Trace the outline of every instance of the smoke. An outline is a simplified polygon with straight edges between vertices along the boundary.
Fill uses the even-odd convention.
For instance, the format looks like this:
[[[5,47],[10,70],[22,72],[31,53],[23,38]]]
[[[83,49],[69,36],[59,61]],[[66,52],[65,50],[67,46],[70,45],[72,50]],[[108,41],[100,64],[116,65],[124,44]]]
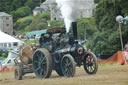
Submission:
[[[93,0],[56,0],[57,3],[59,8],[60,8],[62,16],[63,16],[66,28],[66,30],[67,34],[70,30],[70,27],[72,22],[77,21],[75,20],[81,16],[81,14],[80,10],[82,9],[88,8],[90,8],[88,7],[92,5],[87,5],[87,3],[88,3]]]

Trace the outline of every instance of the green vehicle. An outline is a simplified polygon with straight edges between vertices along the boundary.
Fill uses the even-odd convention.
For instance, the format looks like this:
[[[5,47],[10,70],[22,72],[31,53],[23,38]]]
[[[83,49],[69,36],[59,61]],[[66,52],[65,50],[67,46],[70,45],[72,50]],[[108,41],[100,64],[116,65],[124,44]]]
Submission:
[[[95,54],[90,51],[85,50],[83,46],[82,47],[83,41],[79,40],[77,40],[77,26],[76,22],[74,22],[72,23],[73,31],[73,35],[70,35],[65,33],[65,29],[53,29],[47,30],[47,33],[45,34],[52,34],[52,40],[45,43],[41,46],[41,48],[36,49],[34,53],[33,52],[32,67],[33,71],[38,78],[49,78],[51,76],[52,70],[55,70],[59,76],[73,77],[75,74],[76,65],[77,66],[79,67],[83,65],[85,71],[89,74],[96,74],[98,67],[98,65]]]
[[[74,22],[72,23],[73,29],[73,37],[72,35],[68,35],[68,37],[64,38],[66,34],[65,31],[61,30],[50,30],[49,29],[48,34],[49,32],[53,34],[53,36],[58,34],[58,36],[54,37],[52,41],[50,41],[42,46],[41,48],[36,50],[33,56],[33,71],[39,79],[40,78],[49,78],[51,76],[52,70],[54,70],[58,73],[57,74],[61,76],[72,77],[75,75],[75,67],[78,66],[80,67],[82,64],[85,70],[88,74],[95,74],[97,72],[98,66],[98,65],[95,54],[90,51],[86,51],[83,47],[81,41],[77,40],[77,28],[76,22]]]

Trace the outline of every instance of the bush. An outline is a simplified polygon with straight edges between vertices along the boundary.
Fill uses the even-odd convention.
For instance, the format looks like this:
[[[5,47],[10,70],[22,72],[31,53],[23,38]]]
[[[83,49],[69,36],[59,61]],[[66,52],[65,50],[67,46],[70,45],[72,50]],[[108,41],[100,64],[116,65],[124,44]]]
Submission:
[[[47,20],[50,20],[50,13],[48,12],[44,13],[39,14],[32,19],[32,23],[29,25],[30,26],[26,28],[29,29],[32,31],[33,30],[37,30],[44,29],[48,28],[48,25]]]
[[[93,37],[89,39],[89,43],[88,43],[87,47],[90,47],[92,50],[93,51],[98,54],[98,53],[103,54],[111,54],[117,52],[119,50],[121,50],[120,39],[120,35],[119,26],[115,19],[116,17],[116,16],[120,15],[124,16],[128,15],[128,4],[127,6],[128,0],[98,0],[96,1],[100,1],[99,2],[96,7],[95,12],[95,20],[97,27],[97,31],[98,32],[94,33]],[[128,37],[127,39],[128,33],[128,25],[122,25],[122,30],[123,42],[124,46],[128,41]]]
[[[32,16],[28,16],[23,18],[18,19],[15,25],[15,28],[18,30],[24,30],[25,28],[26,27],[31,24],[33,17]]]
[[[81,18],[77,20],[78,23],[77,24],[78,30],[77,28],[78,32],[78,38],[81,39],[88,39],[93,36],[93,34],[97,31],[94,18],[93,17],[91,18]]]
[[[54,28],[64,28],[65,25],[64,24],[62,21],[53,20],[49,20],[48,22],[50,25],[50,29],[51,27]]]
[[[0,50],[0,57],[5,57],[5,59],[8,55],[8,52],[5,52]]]
[[[12,12],[13,18],[14,16],[14,21],[15,21],[19,18],[21,18],[27,16],[31,14],[31,7],[30,9],[27,5],[26,7],[22,7],[17,9],[17,10]]]
[[[2,55],[3,57],[7,57],[6,53],[3,53]]]
[[[47,20],[50,20],[50,13],[49,12],[46,12],[39,14],[39,18],[43,18]]]

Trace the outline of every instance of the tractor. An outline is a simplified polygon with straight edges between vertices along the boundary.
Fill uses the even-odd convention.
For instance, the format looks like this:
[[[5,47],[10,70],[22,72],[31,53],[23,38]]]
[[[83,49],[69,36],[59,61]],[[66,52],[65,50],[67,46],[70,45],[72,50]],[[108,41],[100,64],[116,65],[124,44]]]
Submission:
[[[76,66],[80,66],[79,67],[83,65],[85,71],[89,74],[96,74],[98,68],[98,64],[96,59],[96,55],[90,50],[87,51],[82,45],[83,45],[84,41],[80,40],[77,39],[77,23],[75,22],[72,23],[73,31],[73,35],[71,35],[67,33],[66,34],[64,28],[63,30],[57,29],[59,30],[55,30],[51,29],[46,32],[52,34],[52,40],[45,43],[38,49],[34,52],[33,57],[32,63],[33,69],[33,71],[38,78],[49,78],[51,76],[52,70],[55,70],[59,76],[73,77],[75,75],[76,67]]]

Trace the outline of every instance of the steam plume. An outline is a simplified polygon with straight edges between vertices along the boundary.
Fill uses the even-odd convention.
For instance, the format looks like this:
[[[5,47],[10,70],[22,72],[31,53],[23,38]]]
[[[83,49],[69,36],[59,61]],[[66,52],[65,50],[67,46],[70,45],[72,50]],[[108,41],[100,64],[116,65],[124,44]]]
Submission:
[[[56,0],[57,3],[59,8],[60,8],[62,16],[63,16],[66,28],[66,30],[67,34],[70,30],[70,27],[72,22],[77,21],[75,20],[81,16],[81,14],[80,10],[83,9],[88,8],[92,5],[89,4],[88,6],[87,3],[88,3],[93,0]]]

